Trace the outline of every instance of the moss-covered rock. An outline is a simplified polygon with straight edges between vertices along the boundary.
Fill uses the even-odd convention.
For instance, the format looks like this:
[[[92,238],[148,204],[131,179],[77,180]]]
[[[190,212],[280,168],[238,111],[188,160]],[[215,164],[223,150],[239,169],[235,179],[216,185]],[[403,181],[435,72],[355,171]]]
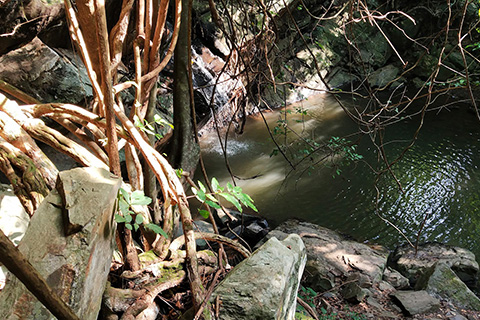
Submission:
[[[448,300],[459,307],[463,307],[471,310],[480,311],[480,300],[457,276],[447,264],[443,262],[438,262],[424,273],[419,279],[415,288],[418,290],[425,290],[431,294],[440,296],[440,297]]]

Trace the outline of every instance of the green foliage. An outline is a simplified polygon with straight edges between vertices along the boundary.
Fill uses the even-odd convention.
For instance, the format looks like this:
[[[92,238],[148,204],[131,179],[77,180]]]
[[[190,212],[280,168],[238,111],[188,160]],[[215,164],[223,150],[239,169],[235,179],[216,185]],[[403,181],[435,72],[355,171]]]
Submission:
[[[163,127],[168,126],[170,126],[173,130],[173,125],[168,122],[162,118],[157,114],[155,114],[154,117],[154,122],[150,123],[146,120],[141,121],[138,116],[134,115],[134,122],[135,126],[145,133],[150,135],[154,135],[158,140],[162,138],[163,138],[163,136],[157,132],[154,125],[156,124]]]
[[[299,291],[298,294],[301,299],[308,304],[311,308],[316,309],[315,302],[315,298],[317,297],[318,293],[312,289],[313,288],[301,286]],[[306,313],[306,311],[301,305],[297,304],[297,312],[304,313]]]
[[[152,201],[152,199],[144,195],[144,192],[139,190],[134,191],[130,194],[129,192],[122,188],[120,188],[117,196],[119,208],[119,212],[116,213],[114,218],[117,223],[125,223],[125,228],[137,231],[141,225],[147,229],[148,229],[167,238],[168,236],[161,227],[152,223],[145,223],[144,218],[141,214],[135,214],[131,209],[132,206],[137,205],[149,205]]]
[[[242,188],[238,186],[234,186],[228,182],[226,187],[220,187],[218,180],[216,178],[212,178],[211,185],[214,193],[209,193],[204,185],[198,180],[198,188],[194,187],[191,188],[192,192],[198,201],[202,202],[202,207],[208,207],[216,209],[220,209],[221,207],[216,196],[220,196],[235,206],[238,211],[242,212],[242,205],[258,212],[258,209],[255,207],[253,199],[247,194],[243,193]],[[198,213],[207,219],[210,211],[200,208]]]
[[[175,169],[176,174],[178,178],[181,178],[183,174],[183,172],[184,172],[182,168],[178,169]]]
[[[335,169],[335,174],[333,177],[341,175],[342,170],[338,167],[343,166],[347,166],[354,162],[361,160],[363,156],[357,153],[356,150],[357,145],[353,144],[349,141],[344,138],[337,137],[333,136],[327,143],[327,147],[329,148],[333,155],[341,155],[340,161],[336,162],[334,160],[333,164]]]
[[[291,109],[287,109],[285,110],[281,110],[279,113],[284,115],[284,118],[281,118],[276,121],[276,126],[272,129],[272,134],[276,136],[283,135],[287,135],[289,129],[288,125],[288,121],[286,116],[291,114],[293,113]],[[297,106],[296,108],[295,106],[295,113],[302,116],[302,118],[294,121],[301,123],[305,121],[303,118],[305,116],[308,114],[308,111],[301,106]],[[278,149],[274,149],[270,155],[270,157],[275,156],[277,155],[279,151]]]
[[[345,306],[341,312],[335,312],[329,313],[324,307],[320,308],[320,312],[319,317],[320,320],[335,320],[339,319],[360,320],[364,320],[368,319],[365,316],[349,310],[348,306]],[[301,286],[299,291],[298,296],[313,309],[316,310],[315,298],[319,295],[316,291],[309,287]],[[297,304],[296,313],[296,319],[304,319],[303,315],[307,316],[309,315],[307,311],[301,305]]]

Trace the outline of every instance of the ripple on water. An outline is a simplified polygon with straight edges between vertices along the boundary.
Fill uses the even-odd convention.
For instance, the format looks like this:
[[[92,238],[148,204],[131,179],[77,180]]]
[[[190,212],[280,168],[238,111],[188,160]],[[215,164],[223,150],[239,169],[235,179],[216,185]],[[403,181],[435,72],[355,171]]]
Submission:
[[[450,113],[443,117],[430,118],[426,121],[416,142],[391,169],[402,186],[403,193],[390,173],[384,173],[378,182],[378,204],[376,203],[377,191],[374,187],[375,175],[369,167],[378,168],[376,147],[368,139],[364,139],[357,150],[371,166],[360,163],[355,166],[343,167],[341,175],[334,178],[334,169],[320,166],[309,175],[307,171],[287,175],[290,171],[288,164],[279,156],[271,158],[267,156],[274,147],[260,119],[250,119],[255,123],[251,126],[247,125],[245,135],[237,140],[230,139],[227,147],[234,174],[244,177],[261,175],[254,179],[237,181],[253,197],[262,215],[278,222],[293,216],[350,234],[360,239],[377,241],[389,247],[405,241],[402,235],[378,217],[377,213],[391,221],[413,243],[424,220],[420,241],[442,241],[472,249],[480,258],[480,244],[476,239],[480,238],[480,159],[478,122],[464,125],[465,114]],[[326,141],[332,136],[341,136],[358,130],[344,115],[340,108],[324,104],[318,109],[308,105],[308,111],[314,120],[309,120],[305,126],[305,136],[320,138]],[[385,149],[389,162],[399,156],[408,144],[418,126],[418,122],[412,120],[405,124],[388,127]],[[209,157],[206,165],[217,166],[209,175],[229,181],[224,169],[219,169],[223,164],[221,148],[216,139],[216,134],[212,137],[202,137],[203,150]],[[270,114],[269,118],[276,122],[278,115]]]

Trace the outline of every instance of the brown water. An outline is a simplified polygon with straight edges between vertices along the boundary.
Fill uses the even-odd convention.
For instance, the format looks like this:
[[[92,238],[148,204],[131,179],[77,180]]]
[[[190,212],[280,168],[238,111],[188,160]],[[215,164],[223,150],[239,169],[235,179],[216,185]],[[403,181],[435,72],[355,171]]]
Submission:
[[[234,175],[243,179],[236,179],[236,183],[252,196],[261,214],[275,225],[292,216],[346,233],[362,241],[377,242],[392,248],[397,244],[406,242],[401,233],[414,243],[421,225],[425,221],[419,241],[440,241],[469,248],[480,258],[480,151],[480,123],[465,105],[456,108],[428,114],[417,141],[393,170],[403,189],[403,194],[390,174],[382,176],[377,185],[379,191],[378,204],[374,183],[376,176],[371,167],[378,168],[377,153],[368,135],[359,140],[358,153],[363,156],[362,161],[341,168],[341,174],[337,175],[334,168],[326,167],[324,162],[311,166],[323,155],[320,151],[311,156],[314,161],[304,160],[294,171],[282,155],[270,156],[275,147],[260,116],[249,118],[243,135],[230,134],[227,146],[228,159]],[[287,114],[287,122],[301,136],[323,144],[333,136],[344,136],[358,132],[358,126],[349,119],[333,99],[327,96],[319,96],[289,107],[293,114]],[[216,133],[202,135],[201,141],[204,159],[210,176],[216,177],[222,185],[232,180],[226,168]],[[408,145],[419,123],[419,119],[413,118],[388,128],[385,135],[387,158],[394,159]],[[291,146],[287,154],[294,162],[300,148],[294,134],[288,133],[286,143]],[[273,129],[278,119],[284,119],[285,113],[275,112],[264,113],[268,123]],[[397,231],[378,216],[379,214],[396,225]],[[299,108],[308,112],[302,116],[295,111]],[[278,135],[278,141],[285,144],[285,137]],[[355,141],[360,136],[350,136],[349,140]]]

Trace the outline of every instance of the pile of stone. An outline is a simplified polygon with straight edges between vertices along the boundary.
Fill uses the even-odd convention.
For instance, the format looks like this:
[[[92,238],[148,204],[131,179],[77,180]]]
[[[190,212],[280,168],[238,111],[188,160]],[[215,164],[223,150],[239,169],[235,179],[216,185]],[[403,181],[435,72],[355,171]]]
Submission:
[[[292,319],[295,302],[292,295],[299,287],[299,278],[304,270],[301,285],[319,294],[316,300],[329,313],[334,314],[339,311],[333,304],[362,305],[366,317],[374,319],[396,319],[406,317],[423,317],[431,318],[432,314],[445,316],[449,319],[465,319],[461,313],[466,310],[480,315],[480,300],[471,290],[476,284],[476,279],[479,267],[472,252],[462,248],[435,243],[424,244],[415,249],[408,246],[399,247],[391,253],[383,247],[368,245],[350,240],[334,231],[309,223],[292,220],[283,223],[270,233],[258,244],[255,253],[236,267],[218,287],[212,297],[212,303],[220,300],[222,319],[257,319],[248,316],[257,315],[263,319]],[[304,259],[305,251],[307,258],[305,263]]]

